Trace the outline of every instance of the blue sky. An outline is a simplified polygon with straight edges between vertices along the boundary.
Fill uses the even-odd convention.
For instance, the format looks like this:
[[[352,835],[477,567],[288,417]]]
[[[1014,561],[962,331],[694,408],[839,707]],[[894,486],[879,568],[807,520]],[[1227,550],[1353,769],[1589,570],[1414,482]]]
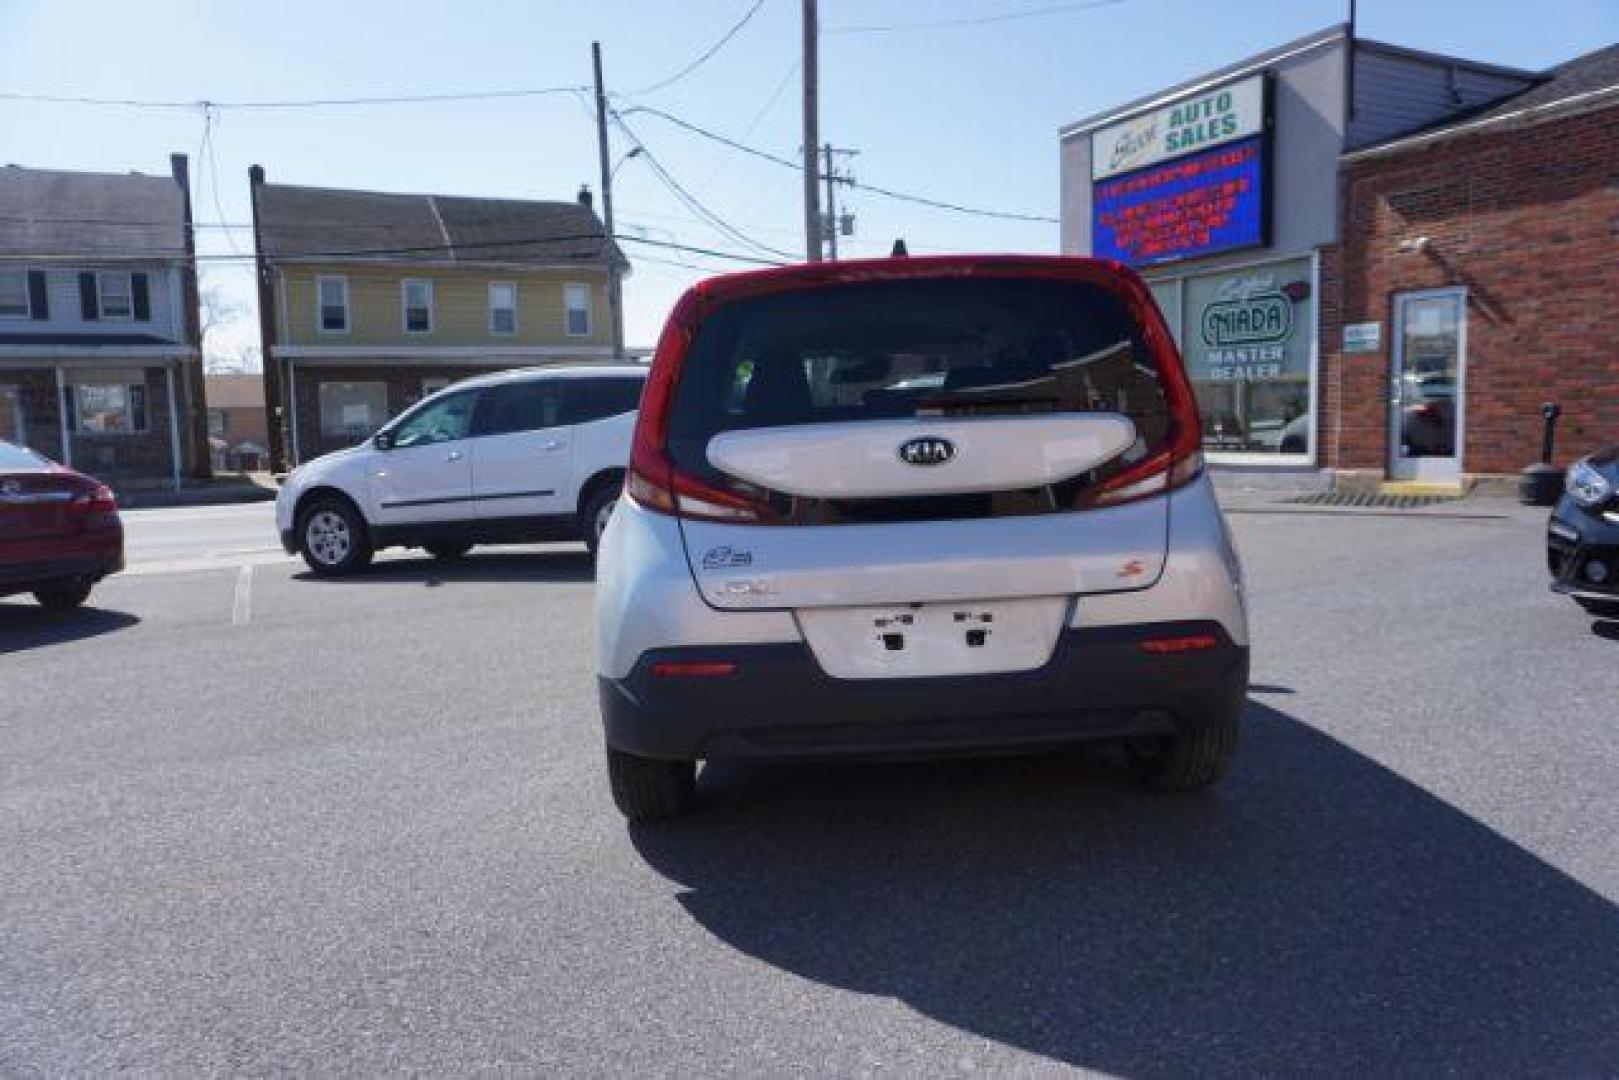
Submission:
[[[749,8],[753,0],[588,0],[454,4],[427,0],[234,2],[0,0],[0,90],[183,101],[314,98],[586,84],[591,40],[603,42],[607,79],[621,109],[648,104],[784,157],[794,156],[800,140],[798,101],[799,2],[772,0],[706,64],[666,89],[636,96],[694,60]],[[822,0],[821,138],[861,151],[852,168],[862,181],[964,204],[1056,216],[1057,130],[1062,124],[1344,19],[1344,0],[1128,0],[964,27],[850,33],[842,28],[1001,15],[1059,6],[1059,0]],[[164,173],[171,150],[192,154],[200,221],[247,222],[246,167],[262,162],[273,180],[318,185],[513,197],[568,198],[598,175],[593,123],[578,97],[562,94],[544,98],[374,107],[218,111],[212,134],[212,161],[196,159],[205,129],[201,109],[123,109],[0,100],[0,159],[35,167]],[[1536,69],[1619,39],[1619,0],[1543,0],[1533,5],[1486,0],[1361,0],[1361,33],[1383,41]],[[717,214],[761,245],[801,251],[801,187],[796,173],[736,154],[642,113],[628,121],[669,172]],[[1057,226],[970,217],[854,194],[858,235],[844,250],[877,255],[903,234],[913,250],[1056,251]],[[629,160],[616,174],[620,230],[671,242],[743,251],[679,204],[642,160]],[[707,270],[650,262],[672,253],[631,249],[637,268],[625,287],[630,344],[651,343],[672,299]],[[209,345],[225,353],[256,339],[249,274],[242,265],[208,263],[204,280],[243,308]],[[247,233],[210,228],[200,243],[205,255],[250,251]],[[718,260],[675,255],[703,268]],[[615,160],[631,145],[615,136]]]

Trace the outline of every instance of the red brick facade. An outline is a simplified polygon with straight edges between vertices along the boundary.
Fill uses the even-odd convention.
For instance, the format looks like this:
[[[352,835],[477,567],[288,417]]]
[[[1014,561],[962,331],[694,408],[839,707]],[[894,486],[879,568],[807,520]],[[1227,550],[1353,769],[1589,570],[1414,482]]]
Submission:
[[[1563,408],[1556,451],[1559,464],[1619,437],[1619,106],[1611,106],[1524,126],[1503,123],[1404,149],[1345,160],[1340,179],[1342,245],[1322,252],[1320,404],[1321,465],[1342,470],[1383,471],[1387,466],[1389,389],[1394,297],[1403,291],[1462,285],[1467,291],[1463,474],[1513,474],[1539,456],[1541,402],[1554,401]],[[1345,356],[1340,348],[1343,324],[1374,321],[1383,325],[1380,352]],[[1419,237],[1429,238],[1422,250],[1399,250]]]

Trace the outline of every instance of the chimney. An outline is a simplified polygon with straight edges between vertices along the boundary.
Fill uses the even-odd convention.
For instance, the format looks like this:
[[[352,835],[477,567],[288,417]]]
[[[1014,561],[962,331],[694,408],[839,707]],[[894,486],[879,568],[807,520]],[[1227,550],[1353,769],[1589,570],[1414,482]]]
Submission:
[[[904,238],[897,238],[894,242],[890,255],[891,258],[899,258],[908,257],[908,250]]]
[[[171,175],[178,186],[189,191],[189,167],[187,155],[183,153],[171,153],[170,157],[171,165]]]
[[[594,207],[593,194],[588,184],[582,184],[577,196],[577,201],[588,210],[594,211]]]
[[[265,181],[265,171],[262,165],[255,164],[250,166],[249,173],[250,184],[257,186],[262,185]]]

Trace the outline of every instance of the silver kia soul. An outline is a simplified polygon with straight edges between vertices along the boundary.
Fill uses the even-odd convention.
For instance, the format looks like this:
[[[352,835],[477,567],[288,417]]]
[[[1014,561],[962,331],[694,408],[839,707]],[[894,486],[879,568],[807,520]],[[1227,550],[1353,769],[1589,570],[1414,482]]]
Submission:
[[[1233,752],[1247,689],[1248,645],[1240,567],[1202,463],[1197,407],[1175,346],[1143,281],[1116,263],[1064,258],[954,256],[811,265],[710,279],[683,296],[662,334],[641,404],[625,491],[601,544],[596,602],[599,685],[612,796],[634,822],[680,815],[693,802],[698,761],[710,759],[818,759],[1026,752],[1093,740],[1116,741],[1143,782],[1170,791],[1201,788],[1218,779]]]

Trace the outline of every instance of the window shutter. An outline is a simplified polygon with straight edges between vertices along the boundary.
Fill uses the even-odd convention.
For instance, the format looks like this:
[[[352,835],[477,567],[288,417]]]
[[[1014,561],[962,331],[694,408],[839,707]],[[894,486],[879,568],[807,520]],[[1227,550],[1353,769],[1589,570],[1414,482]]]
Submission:
[[[136,321],[147,322],[151,320],[150,294],[147,274],[143,272],[136,272],[132,276],[133,314]]]
[[[28,274],[28,284],[31,312],[33,320],[48,320],[50,315],[45,271],[31,270]]]
[[[67,428],[70,433],[78,431],[76,402],[73,385],[63,385],[62,390],[61,408],[66,421]]]
[[[94,321],[98,319],[98,301],[96,275],[91,272],[80,272],[79,277],[79,287],[81,303],[81,313],[84,320],[89,321]]]

